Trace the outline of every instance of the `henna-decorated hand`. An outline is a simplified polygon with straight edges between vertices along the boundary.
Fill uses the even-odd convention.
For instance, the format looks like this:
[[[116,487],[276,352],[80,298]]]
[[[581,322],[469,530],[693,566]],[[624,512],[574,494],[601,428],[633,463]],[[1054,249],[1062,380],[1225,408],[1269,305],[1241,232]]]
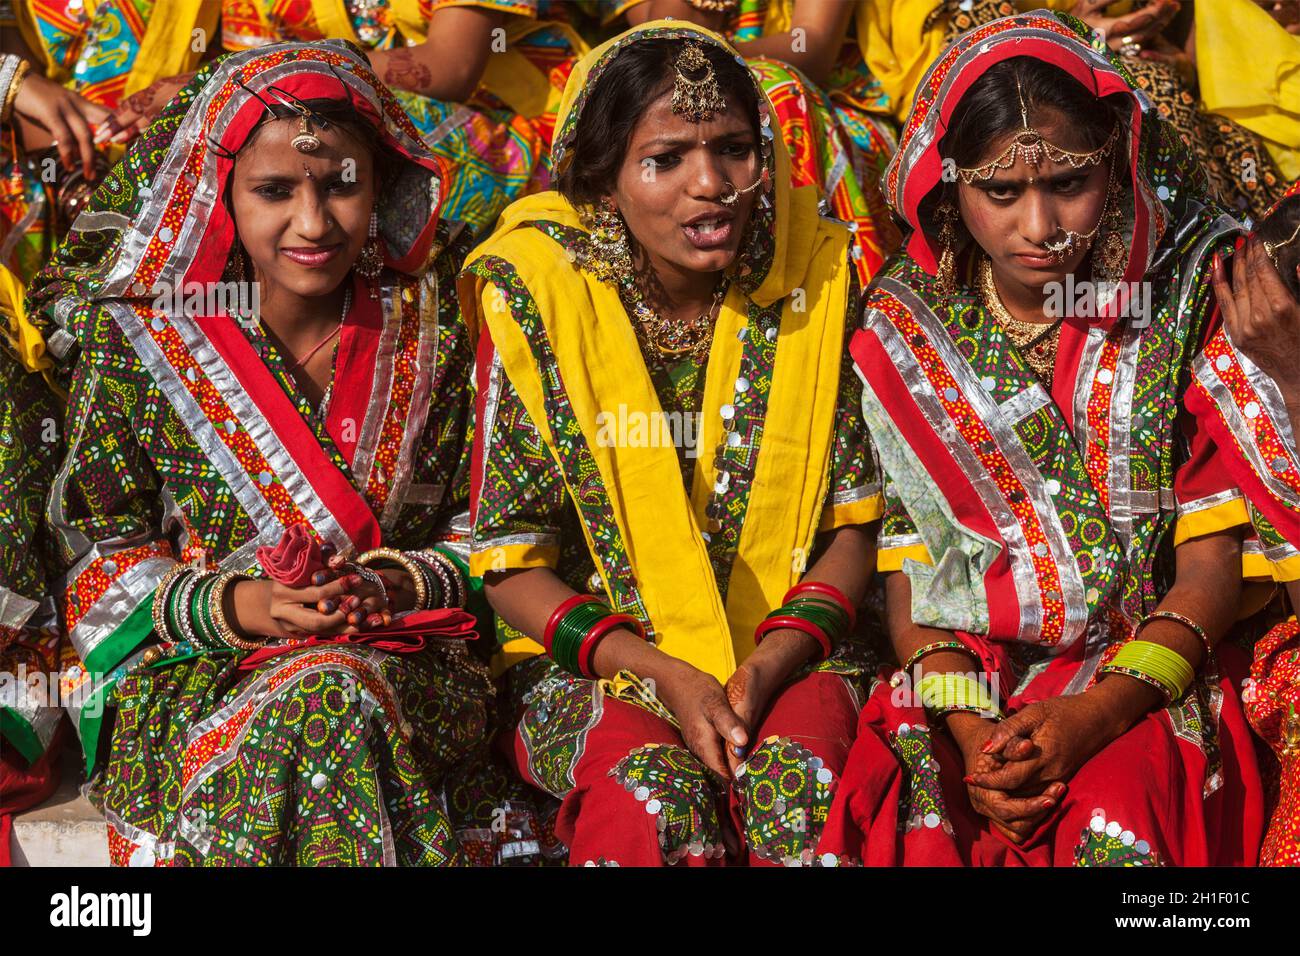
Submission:
[[[106,138],[113,143],[125,143],[146,130],[150,123],[196,73],[190,72],[160,79],[144,89],[137,92],[126,98],[108,120],[108,129],[112,134],[107,136],[101,135],[100,140]]]
[[[1059,804],[1067,789],[1065,782],[1023,786],[1012,791],[993,786],[985,786],[975,783],[976,776],[989,774],[1015,762],[1027,760],[1037,752],[1035,746],[1025,737],[1011,735],[1004,740],[997,756],[985,750],[999,725],[973,714],[952,714],[947,718],[949,730],[963,753],[966,772],[967,795],[974,810],[989,820],[991,825],[1014,843],[1021,843],[1038,827],[1044,817]]]

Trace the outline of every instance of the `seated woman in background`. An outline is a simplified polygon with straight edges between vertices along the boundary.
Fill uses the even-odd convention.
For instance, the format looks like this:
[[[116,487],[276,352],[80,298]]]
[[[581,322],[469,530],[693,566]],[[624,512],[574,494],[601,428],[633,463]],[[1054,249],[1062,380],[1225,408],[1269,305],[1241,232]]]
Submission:
[[[67,453],[54,482],[49,513],[67,583],[64,617],[79,660],[63,674],[92,779],[90,795],[108,820],[111,860],[135,864],[447,864],[461,858],[441,797],[450,767],[483,739],[490,683],[459,642],[401,655],[350,643],[294,644],[304,635],[331,637],[374,626],[393,610],[462,603],[466,584],[454,557],[435,550],[464,506],[470,355],[454,294],[453,272],[463,251],[437,217],[446,172],[360,56],[344,43],[323,41],[231,55],[202,70],[132,145],[29,294],[33,313],[74,333],[80,346],[67,417]],[[381,581],[365,568],[290,584],[260,576],[255,552],[292,527],[363,565],[389,563]]]
[[[631,29],[593,52],[574,70],[561,110],[556,145],[559,190],[520,200],[467,264],[461,297],[470,327],[482,326],[472,494],[472,566],[502,622],[508,701],[515,704],[507,743],[520,778],[561,800],[556,829],[574,864],[715,865],[731,861],[808,864],[850,743],[868,662],[852,630],[873,562],[867,525],[879,516],[879,496],[844,344],[857,299],[847,230],[818,216],[818,191],[790,186],[788,160],[763,94],[732,48],[713,33],[675,20]]]
[[[872,693],[819,851],[873,864],[1071,865],[1254,864],[1262,831],[1262,785],[1237,689],[1245,670],[1243,654],[1223,641],[1237,616],[1245,506],[1241,494],[1214,463],[1215,447],[1183,407],[1190,358],[1214,326],[1209,261],[1237,231],[1235,221],[1208,205],[1173,131],[1136,95],[1116,63],[1068,18],[1018,14],[964,35],[931,68],[886,181],[891,204],[913,226],[906,251],[876,279],[850,350],[864,382],[864,416],[882,466],[886,505],[878,562],[886,580],[888,624],[901,669]]]
[[[1273,604],[1275,626],[1256,643],[1251,678],[1242,694],[1252,726],[1276,753],[1280,762],[1277,793],[1261,855],[1261,865],[1300,865],[1300,666],[1300,628],[1295,615],[1300,605],[1300,458],[1295,437],[1300,431],[1300,376],[1295,358],[1300,347],[1300,186],[1298,182],[1258,224],[1252,236],[1238,242],[1229,267],[1221,255],[1215,261],[1215,289],[1224,323],[1195,360],[1187,404],[1221,450],[1217,462],[1239,484],[1249,504],[1254,534],[1247,540],[1244,572],[1249,579],[1283,585]]]

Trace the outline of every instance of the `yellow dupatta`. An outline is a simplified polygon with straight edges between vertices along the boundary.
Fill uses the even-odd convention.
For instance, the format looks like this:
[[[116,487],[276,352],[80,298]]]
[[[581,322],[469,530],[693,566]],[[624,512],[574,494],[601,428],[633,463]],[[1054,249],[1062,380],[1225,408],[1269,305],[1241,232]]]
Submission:
[[[1264,10],[1247,0],[1219,0],[1198,6],[1196,13],[1196,66],[1200,91],[1206,111],[1226,116],[1263,138],[1264,145],[1287,180],[1300,178],[1300,36],[1291,35]]]
[[[724,607],[701,533],[714,478],[711,467],[697,467],[688,499],[673,447],[631,447],[601,439],[600,413],[643,413],[655,422],[663,412],[617,290],[573,266],[559,244],[526,223],[543,219],[581,230],[578,212],[555,191],[520,199],[505,211],[498,229],[471,254],[467,266],[488,256],[507,261],[517,273],[536,304],[572,410],[606,490],[631,568],[661,649],[724,681],[752,649],[754,628],[801,576],[825,504],[849,290],[848,231],[819,217],[814,188],[790,189],[788,159],[779,136],[774,138],[776,227],[774,262],[759,287],[748,297],[734,282],[721,308],[706,371],[700,448],[712,449],[723,436],[719,409],[733,398],[743,348],[735,333],[748,323],[748,306],[781,304],[781,324],[759,455]],[[552,454],[560,458],[544,402],[545,387],[528,340],[491,284],[469,275],[461,287],[461,303],[471,328],[486,321],[506,373]],[[715,33],[673,21],[655,21],[608,41],[579,62],[566,88],[556,129],[562,129],[591,70],[612,50],[644,35],[692,35],[734,51]],[[494,554],[474,555],[470,568],[475,575],[493,570]],[[574,476],[565,474],[572,496]],[[607,569],[599,569],[608,591]],[[591,549],[592,530],[583,527]]]

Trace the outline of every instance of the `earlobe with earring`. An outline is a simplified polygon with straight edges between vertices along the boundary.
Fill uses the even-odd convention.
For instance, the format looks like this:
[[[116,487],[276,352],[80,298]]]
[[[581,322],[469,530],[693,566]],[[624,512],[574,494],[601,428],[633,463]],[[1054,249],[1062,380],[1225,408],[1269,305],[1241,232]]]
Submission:
[[[627,286],[633,282],[634,270],[628,233],[621,216],[610,200],[605,200],[600,207],[586,207],[580,211],[580,218],[589,233],[578,248],[577,257],[578,265],[599,280],[611,284]]]
[[[379,299],[379,286],[378,279],[383,267],[383,256],[378,237],[378,222],[377,211],[372,211],[369,223],[368,236],[355,265],[356,270],[367,282],[371,299]]]

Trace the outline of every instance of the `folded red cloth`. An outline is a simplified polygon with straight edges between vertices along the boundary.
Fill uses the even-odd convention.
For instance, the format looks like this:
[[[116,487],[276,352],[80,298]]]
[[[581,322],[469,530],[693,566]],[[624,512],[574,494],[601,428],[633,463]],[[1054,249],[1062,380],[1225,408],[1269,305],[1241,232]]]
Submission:
[[[300,523],[287,527],[275,547],[259,547],[256,552],[257,559],[270,578],[289,587],[301,588],[308,585],[313,574],[326,566],[320,544],[309,525]]]
[[[370,629],[352,634],[317,636],[274,643],[251,653],[240,662],[240,670],[251,670],[270,659],[298,648],[335,645],[369,646],[392,653],[414,653],[424,649],[428,640],[477,640],[476,621],[474,616],[460,609],[439,609],[410,612],[397,618],[387,627]]]

